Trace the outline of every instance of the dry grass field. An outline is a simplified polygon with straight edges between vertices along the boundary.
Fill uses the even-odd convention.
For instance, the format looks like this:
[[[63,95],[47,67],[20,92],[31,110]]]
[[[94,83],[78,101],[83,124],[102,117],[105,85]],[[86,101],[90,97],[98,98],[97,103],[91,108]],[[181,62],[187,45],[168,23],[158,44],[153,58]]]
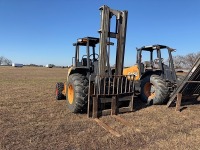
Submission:
[[[200,104],[190,105],[185,105],[183,110],[180,112],[175,112],[174,107],[166,108],[165,104],[161,106],[138,107],[144,105],[138,100],[135,101],[136,108],[135,112],[120,114],[120,116],[130,122],[132,126],[131,127],[125,126],[116,121],[110,116],[99,118],[121,134],[121,137],[116,137],[109,133],[101,127],[93,120],[87,118],[86,114],[71,114],[67,108],[65,101],[56,101],[54,97],[55,89],[55,83],[59,81],[66,81],[67,70],[60,68],[42,68],[26,67],[20,68],[4,67],[0,67],[0,149],[22,150],[35,149],[51,149],[55,150],[60,149],[78,150],[95,149],[120,149],[130,150],[134,149],[151,150],[159,149],[182,150],[186,149],[191,150],[200,150]]]

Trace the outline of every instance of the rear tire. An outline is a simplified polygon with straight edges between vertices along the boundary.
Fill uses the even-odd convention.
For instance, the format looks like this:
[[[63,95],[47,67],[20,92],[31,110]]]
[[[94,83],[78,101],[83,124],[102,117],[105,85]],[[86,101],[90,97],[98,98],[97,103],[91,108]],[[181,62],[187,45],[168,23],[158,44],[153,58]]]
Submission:
[[[156,75],[149,75],[151,76],[146,76],[141,82],[141,100],[146,103],[151,104],[157,105],[159,104],[163,104],[168,100],[169,94],[169,90],[166,84],[160,76]]]
[[[87,106],[88,88],[88,79],[84,76],[81,74],[76,73],[69,76],[68,79],[66,87],[67,92],[66,93],[66,99],[68,107],[71,112],[76,113],[85,112],[87,110]]]
[[[60,82],[59,82],[57,83],[56,84],[56,100],[60,100],[65,99],[65,97],[62,93],[62,92],[64,88],[64,83]]]

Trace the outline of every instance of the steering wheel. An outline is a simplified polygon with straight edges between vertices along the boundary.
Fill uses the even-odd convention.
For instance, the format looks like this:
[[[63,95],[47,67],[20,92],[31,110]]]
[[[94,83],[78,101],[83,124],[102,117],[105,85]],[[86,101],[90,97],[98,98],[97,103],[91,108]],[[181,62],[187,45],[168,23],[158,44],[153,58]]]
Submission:
[[[85,57],[87,58],[87,55],[84,55],[83,54],[82,59]]]
[[[98,56],[94,58],[95,59],[98,60],[99,57],[99,55],[96,53],[94,54],[95,56]],[[92,54],[89,57],[89,58],[94,55]],[[92,59],[93,59],[93,58]]]

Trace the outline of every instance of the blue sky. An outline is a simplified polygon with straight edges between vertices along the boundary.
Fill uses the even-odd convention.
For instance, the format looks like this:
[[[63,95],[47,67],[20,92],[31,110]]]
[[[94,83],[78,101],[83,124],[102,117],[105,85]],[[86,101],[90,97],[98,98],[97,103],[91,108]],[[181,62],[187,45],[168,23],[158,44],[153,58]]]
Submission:
[[[131,65],[135,64],[136,52],[135,48],[146,45],[157,44],[165,44],[177,49],[177,52],[173,55],[183,55],[194,52],[200,52],[200,0],[164,0],[107,0],[71,0],[0,0],[0,55],[10,59],[16,63],[30,64],[31,63],[44,65],[50,63],[57,65],[71,65],[71,60],[74,55],[74,48],[72,45],[79,37],[92,36],[99,37],[97,32],[100,27],[100,14],[99,7],[105,4],[114,9],[123,10],[128,10],[128,17],[127,34],[125,60],[125,65]]]

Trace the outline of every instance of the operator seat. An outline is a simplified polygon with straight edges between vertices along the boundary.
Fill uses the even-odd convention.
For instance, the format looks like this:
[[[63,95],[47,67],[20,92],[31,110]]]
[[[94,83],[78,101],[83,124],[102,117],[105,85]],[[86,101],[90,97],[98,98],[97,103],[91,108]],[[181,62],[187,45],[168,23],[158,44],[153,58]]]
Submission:
[[[82,58],[82,62],[81,60],[82,66],[87,66],[87,58]]]

